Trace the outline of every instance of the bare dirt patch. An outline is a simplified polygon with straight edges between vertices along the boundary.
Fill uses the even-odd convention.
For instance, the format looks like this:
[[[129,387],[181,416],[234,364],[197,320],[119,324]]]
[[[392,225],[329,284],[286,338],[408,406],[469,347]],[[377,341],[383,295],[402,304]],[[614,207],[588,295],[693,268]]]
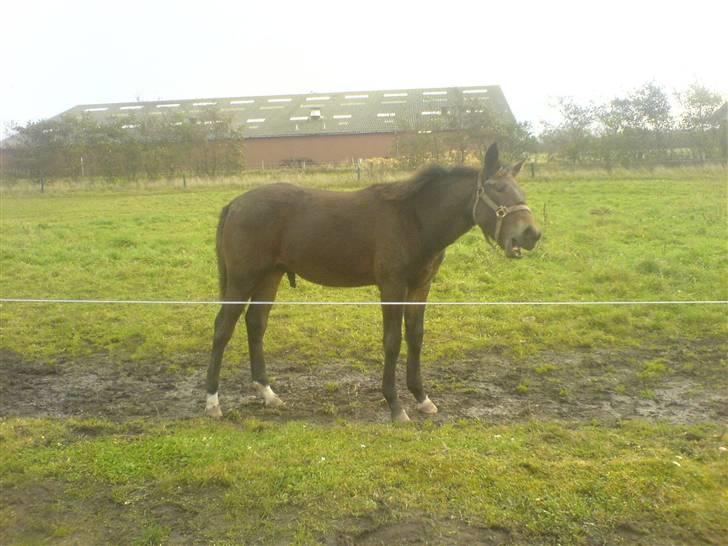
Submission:
[[[408,545],[423,544],[456,545],[465,544],[483,546],[492,546],[512,543],[510,532],[505,529],[497,527],[483,527],[470,525],[464,522],[448,520],[434,520],[426,516],[413,516],[402,521],[379,524],[374,524],[367,518],[362,521],[355,522],[349,530],[340,532],[327,540],[325,544],[341,546],[374,546],[394,544]]]
[[[597,349],[562,352],[545,352],[519,359],[493,353],[477,354],[463,360],[423,364],[423,373],[431,398],[440,407],[435,422],[466,418],[498,423],[532,419],[609,420],[640,418],[678,423],[728,422],[728,386],[725,342],[719,339],[675,343],[661,348]],[[188,418],[203,415],[204,406],[205,356],[193,355],[163,362],[125,361],[106,355],[49,363],[28,360],[17,353],[0,350],[0,416],[77,417],[102,417],[114,420],[141,418]],[[287,405],[278,410],[266,410],[249,385],[249,369],[226,361],[221,386],[221,403],[226,414],[277,420],[301,419],[328,423],[340,418],[360,422],[387,422],[388,410],[380,392],[381,366],[364,366],[338,360],[305,367],[287,359],[272,359],[268,363],[274,387]],[[404,363],[399,364],[399,390],[412,418],[419,418],[404,382]]]

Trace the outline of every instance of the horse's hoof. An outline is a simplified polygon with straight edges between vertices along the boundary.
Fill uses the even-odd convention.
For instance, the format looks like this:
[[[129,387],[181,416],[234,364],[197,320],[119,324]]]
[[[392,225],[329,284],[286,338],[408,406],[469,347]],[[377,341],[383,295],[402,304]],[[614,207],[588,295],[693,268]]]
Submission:
[[[214,406],[206,408],[206,415],[213,418],[220,418],[222,417],[222,413],[220,405],[219,404]]]
[[[392,416],[392,421],[395,423],[405,423],[410,422],[410,419],[404,409],[403,408],[400,412],[395,415]]]
[[[276,395],[269,385],[263,385],[257,382],[253,382],[253,386],[254,386],[258,393],[264,400],[265,407],[270,408],[277,408],[283,406],[284,402]]]
[[[417,405],[417,409],[422,413],[428,415],[433,415],[437,413],[438,409],[436,405],[426,396],[425,400]]]
[[[265,407],[273,409],[278,408],[284,406],[284,402],[276,395],[271,396],[273,397],[269,397],[265,399]]]

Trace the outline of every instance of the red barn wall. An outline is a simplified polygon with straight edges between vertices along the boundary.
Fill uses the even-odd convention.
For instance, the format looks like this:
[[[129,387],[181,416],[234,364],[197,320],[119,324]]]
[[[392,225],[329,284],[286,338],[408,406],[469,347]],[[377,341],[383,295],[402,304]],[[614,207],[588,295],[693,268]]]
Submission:
[[[304,160],[315,163],[337,163],[350,162],[358,158],[389,157],[393,154],[396,138],[394,134],[357,134],[353,135],[325,135],[259,138],[249,138],[245,140],[245,159],[247,168],[258,168],[262,166],[275,166],[283,163]]]

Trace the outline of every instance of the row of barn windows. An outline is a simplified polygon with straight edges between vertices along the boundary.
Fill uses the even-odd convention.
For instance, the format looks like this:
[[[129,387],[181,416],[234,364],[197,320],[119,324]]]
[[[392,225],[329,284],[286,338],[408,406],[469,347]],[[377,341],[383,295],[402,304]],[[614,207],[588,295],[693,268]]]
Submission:
[[[319,111],[313,111],[309,116],[291,116],[288,120],[297,122],[300,121],[307,121],[313,119],[321,119],[320,109]],[[447,109],[440,109],[442,110],[424,111],[420,112],[422,116],[439,116],[447,113]],[[246,119],[246,124],[256,124],[256,126],[251,126],[248,128],[257,128],[257,124],[265,123],[266,118],[250,118]],[[354,116],[351,114],[334,114],[331,119],[338,120],[350,120]],[[392,118],[396,117],[396,112],[382,112],[377,114],[377,118]],[[210,125],[218,123],[223,123],[223,120],[212,120],[210,121],[197,121],[198,124]],[[129,129],[139,127],[139,124],[125,124],[121,128]],[[467,110],[466,113],[479,112],[483,112],[483,110]],[[384,123],[393,123],[393,119],[385,119]],[[348,125],[348,121],[342,122],[338,125]],[[177,122],[172,125],[181,125],[183,122]]]
[[[325,96],[313,96],[305,98],[305,102],[324,102],[329,100],[333,97],[325,94]],[[228,105],[237,105],[252,104],[257,101],[254,99],[236,99],[228,101]],[[289,103],[293,101],[293,98],[287,97],[276,97],[267,99],[266,103]],[[383,93],[383,98],[400,98],[409,96],[409,92],[395,92],[391,93]],[[344,96],[344,100],[355,100],[368,99],[370,94],[350,94]],[[218,101],[201,101],[192,103],[192,107],[211,106],[218,105]],[[107,106],[93,107],[85,108],[83,112],[100,112],[107,111],[111,108]],[[118,108],[123,111],[144,109],[146,105],[125,105]],[[160,109],[181,107],[182,103],[166,103],[154,105]],[[448,91],[423,91],[422,96],[430,96],[447,95]],[[463,91],[463,94],[483,94],[487,93],[487,89],[470,89]],[[388,101],[382,101],[382,104],[403,104],[407,102],[403,100],[392,100]],[[348,103],[352,105],[367,103]],[[275,108],[273,107],[266,107],[269,109]],[[442,101],[446,99],[438,99]]]

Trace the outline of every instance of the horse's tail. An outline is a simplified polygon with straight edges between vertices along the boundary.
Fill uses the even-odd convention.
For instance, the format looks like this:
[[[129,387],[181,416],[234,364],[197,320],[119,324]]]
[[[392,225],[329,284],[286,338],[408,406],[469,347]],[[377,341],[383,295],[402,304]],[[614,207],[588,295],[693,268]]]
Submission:
[[[224,258],[222,251],[222,237],[224,226],[228,211],[229,205],[222,208],[216,234],[216,250],[218,269],[220,293],[220,297],[224,300],[227,283],[227,271]]]

